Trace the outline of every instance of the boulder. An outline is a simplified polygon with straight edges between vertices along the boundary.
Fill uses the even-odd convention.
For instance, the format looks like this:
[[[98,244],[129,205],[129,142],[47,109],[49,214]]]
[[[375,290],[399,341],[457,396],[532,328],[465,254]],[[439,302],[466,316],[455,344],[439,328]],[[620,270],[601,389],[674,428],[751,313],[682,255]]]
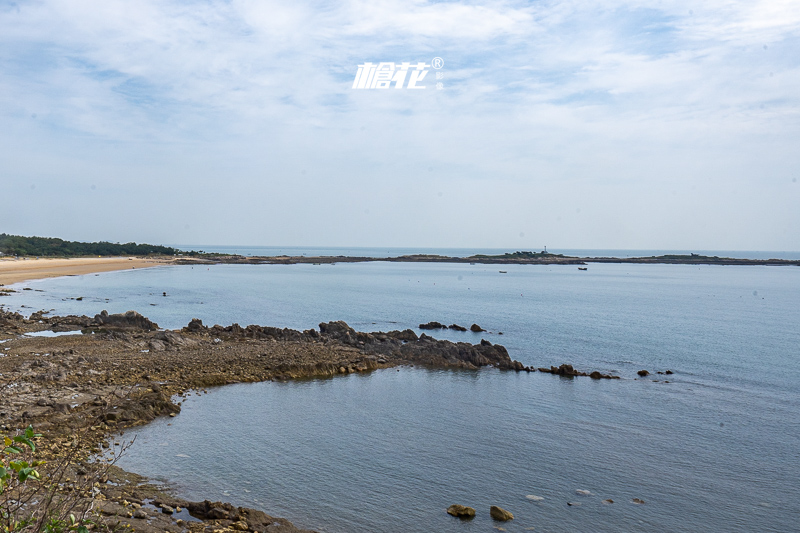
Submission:
[[[203,332],[209,329],[203,325],[202,320],[195,318],[194,317],[184,329],[189,332]]]
[[[464,327],[456,324],[451,324],[449,327],[449,329],[455,330],[457,331],[466,332],[467,330],[468,329]]]
[[[514,517],[512,513],[508,511],[497,506],[490,506],[490,515],[494,520],[501,521],[505,521],[512,520]]]
[[[95,315],[93,322],[94,325],[110,328],[120,328],[139,329],[147,331],[153,331],[158,329],[158,325],[142,315],[135,311],[128,311],[123,314],[109,314],[105,309],[99,314]]]
[[[470,331],[475,332],[482,332],[487,331],[478,325],[473,323],[470,327]]]
[[[440,329],[448,329],[445,325],[435,321],[431,321],[431,322],[425,324],[421,324],[419,325],[419,329],[427,330]]]
[[[636,373],[641,377],[644,377],[649,375],[649,372],[646,370],[641,370]]]
[[[457,504],[454,504],[447,508],[447,513],[453,516],[461,518],[474,518],[476,513],[474,508]]]

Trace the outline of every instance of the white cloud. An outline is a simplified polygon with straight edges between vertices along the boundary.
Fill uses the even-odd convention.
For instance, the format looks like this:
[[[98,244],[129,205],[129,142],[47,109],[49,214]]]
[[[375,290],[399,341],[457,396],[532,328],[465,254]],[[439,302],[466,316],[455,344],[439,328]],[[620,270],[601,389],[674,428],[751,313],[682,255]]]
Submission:
[[[324,212],[326,202],[340,201],[346,210],[368,199],[341,191],[375,185],[374,195],[393,195],[399,190],[422,191],[432,179],[445,188],[467,187],[480,193],[461,195],[448,214],[465,223],[456,206],[503,215],[509,195],[525,200],[546,182],[548,197],[573,198],[576,183],[611,205],[646,197],[644,190],[630,183],[649,183],[656,189],[675,179],[687,183],[710,177],[746,185],[746,191],[758,180],[788,181],[800,165],[792,147],[798,138],[800,9],[795,2],[640,2],[422,2],[264,2],[252,0],[179,2],[49,1],[0,8],[0,120],[5,124],[0,140],[17,147],[0,178],[9,181],[20,175],[52,179],[66,167],[87,183],[125,168],[120,202],[145,197],[126,185],[135,176],[176,196],[193,175],[199,202],[213,203],[218,183],[235,184],[261,197],[270,191],[300,195]],[[434,54],[445,58],[445,91],[354,91],[349,88],[357,64],[366,60],[429,61]],[[413,205],[421,220],[441,221],[432,200]],[[629,241],[607,243],[612,247],[628,246],[631,232],[613,229],[619,217],[607,217],[606,231]],[[362,232],[387,232],[403,215],[399,211]],[[785,212],[782,224],[800,229],[799,215]],[[718,216],[733,221],[733,212],[714,202]],[[404,195],[411,210],[415,194]]]

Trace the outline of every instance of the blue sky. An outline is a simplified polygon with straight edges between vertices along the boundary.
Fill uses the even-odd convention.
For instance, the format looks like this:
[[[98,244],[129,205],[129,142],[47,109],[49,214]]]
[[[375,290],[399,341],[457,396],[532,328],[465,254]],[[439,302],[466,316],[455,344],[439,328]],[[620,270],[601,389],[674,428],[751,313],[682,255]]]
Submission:
[[[717,249],[800,250],[800,5],[796,1],[608,2],[242,1],[151,2],[0,1],[0,181],[4,196],[2,232],[83,240],[335,246],[506,247]],[[443,90],[435,90],[431,73],[425,90],[352,90],[357,65],[369,61],[429,61],[437,55],[445,60]]]

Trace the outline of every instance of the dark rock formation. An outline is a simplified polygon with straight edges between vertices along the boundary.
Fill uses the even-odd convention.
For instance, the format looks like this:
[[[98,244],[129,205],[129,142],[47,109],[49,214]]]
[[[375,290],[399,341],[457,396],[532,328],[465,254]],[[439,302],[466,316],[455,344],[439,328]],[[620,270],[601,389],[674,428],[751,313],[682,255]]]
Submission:
[[[95,325],[105,328],[119,328],[138,329],[148,331],[153,331],[158,329],[158,325],[151,321],[147,318],[135,311],[128,311],[123,314],[109,314],[105,309],[99,314],[95,315],[94,319],[91,325]]]
[[[584,372],[580,372],[574,369],[572,365],[568,364],[563,364],[558,367],[552,366],[549,368],[543,367],[539,367],[538,371],[567,377],[584,376],[588,375]]]
[[[589,374],[575,370],[571,364],[563,364],[558,367],[552,366],[550,368],[544,367],[540,367],[537,369],[541,372],[554,374],[567,377],[588,376],[594,379],[620,379],[619,376],[615,376],[608,374],[603,374],[598,371],[594,371],[590,374]]]
[[[449,327],[449,329],[455,330],[457,331],[466,332],[467,330],[468,329],[464,327],[456,324],[451,324]]]
[[[512,361],[505,347],[483,340],[478,344],[438,340],[423,333],[418,337],[412,330],[369,333],[356,331],[343,321],[337,321],[319,324],[319,332],[312,330],[300,331],[253,325],[243,328],[237,324],[226,327],[216,325],[207,329],[198,321],[194,320],[182,331],[203,333],[222,338],[232,338],[273,339],[277,341],[290,341],[329,344],[334,343],[352,347],[363,355],[352,368],[356,371],[377,368],[390,358],[396,362],[406,362],[431,366],[465,368],[475,368],[492,365],[500,369],[521,371],[530,369],[516,361]]]
[[[445,325],[435,321],[431,321],[431,322],[424,324],[422,324],[418,325],[419,329],[427,330],[442,329],[448,329]]]
[[[649,372],[646,370],[641,370],[636,373],[641,377],[645,377],[649,375]]]
[[[474,508],[457,504],[454,504],[447,508],[447,513],[453,516],[461,518],[474,518],[476,513]]]
[[[202,320],[195,318],[193,318],[190,322],[184,329],[185,331],[190,332],[195,332],[195,333],[207,331],[209,329],[203,325]]]
[[[487,331],[478,325],[473,323],[470,327],[470,331],[475,332],[482,332]]]
[[[588,375],[593,379],[621,379],[619,378],[621,377],[608,374],[603,374],[598,371],[594,371]]]
[[[490,506],[490,515],[494,520],[501,521],[505,521],[512,520],[514,517],[512,513],[508,511],[497,506]]]

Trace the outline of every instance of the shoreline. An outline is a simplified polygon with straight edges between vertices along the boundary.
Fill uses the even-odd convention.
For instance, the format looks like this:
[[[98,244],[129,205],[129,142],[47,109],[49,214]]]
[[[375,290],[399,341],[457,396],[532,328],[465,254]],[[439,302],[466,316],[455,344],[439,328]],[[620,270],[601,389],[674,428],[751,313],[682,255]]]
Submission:
[[[122,256],[120,257],[87,257],[65,258],[0,258],[0,285],[9,285],[27,281],[57,277],[81,275],[113,271],[155,267],[174,263],[174,259],[160,258],[130,257]]]
[[[87,457],[114,443],[122,431],[165,417],[179,416],[182,399],[192,392],[226,384],[322,378],[404,366],[475,370],[490,366],[506,371],[536,371],[511,359],[505,347],[483,340],[478,344],[440,340],[410,330],[367,333],[357,331],[340,321],[319,324],[319,329],[300,331],[253,325],[207,326],[195,318],[183,329],[165,330],[136,312],[113,315],[51,317],[40,311],[29,316],[0,310],[0,432],[4,435],[31,425],[44,436],[51,458],[60,459],[77,454]],[[98,485],[94,503],[98,519],[112,529],[124,521],[147,533],[207,532],[208,528],[258,532],[308,533],[285,520],[222,502],[190,502],[174,496],[167,487],[152,486],[146,478],[115,467]],[[54,336],[23,336],[42,331],[77,333]],[[187,509],[192,521],[187,516],[162,509]],[[90,470],[85,462],[76,462],[75,471]],[[85,437],[79,444],[76,435],[82,433]]]

